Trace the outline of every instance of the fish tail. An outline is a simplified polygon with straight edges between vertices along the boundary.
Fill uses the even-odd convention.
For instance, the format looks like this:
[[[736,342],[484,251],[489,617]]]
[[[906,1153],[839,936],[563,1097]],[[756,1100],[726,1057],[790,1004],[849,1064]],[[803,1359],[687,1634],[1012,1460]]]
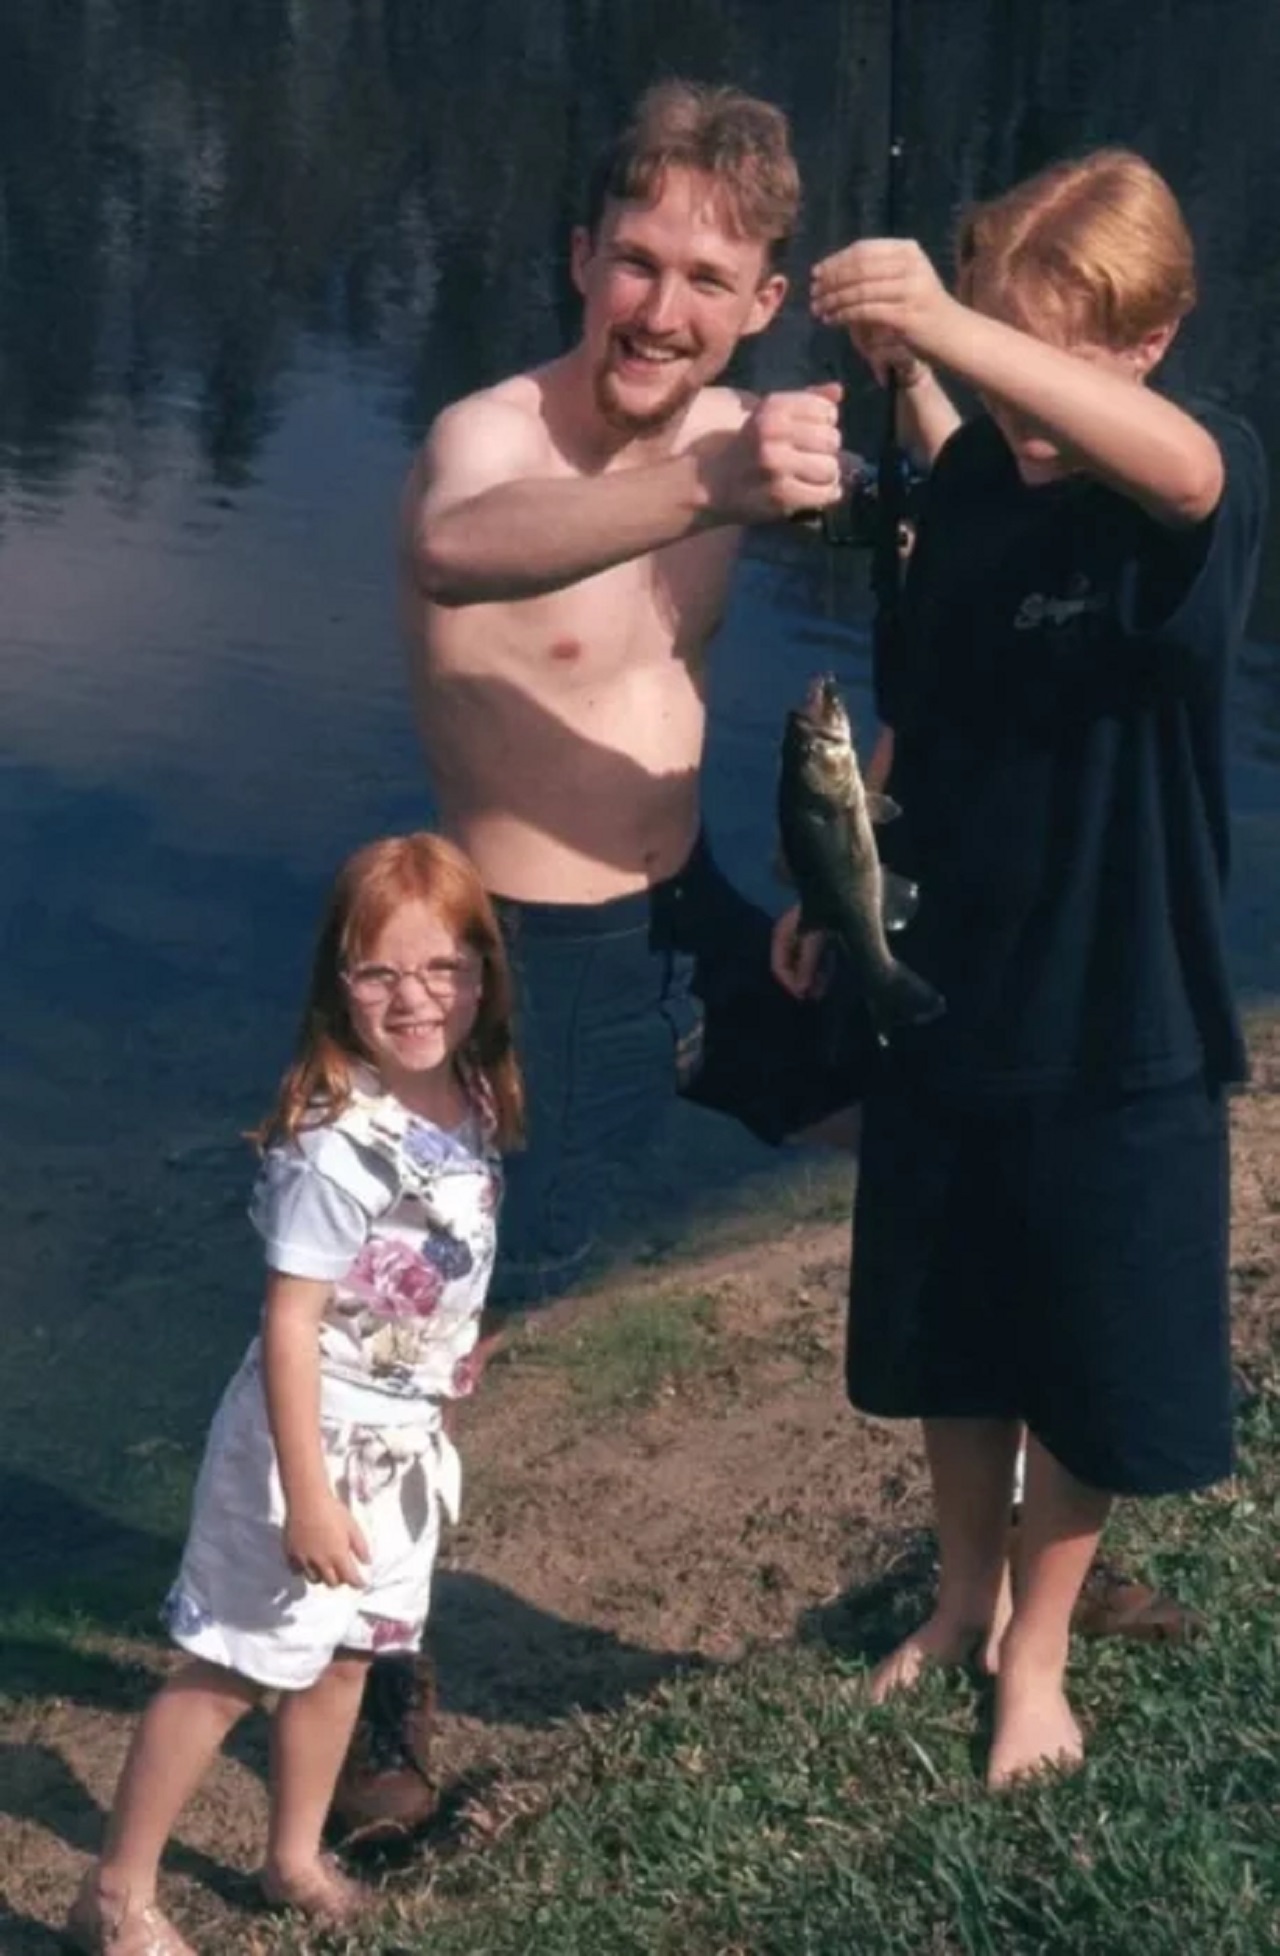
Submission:
[[[904,1025],[921,1025],[936,1019],[946,1011],[945,999],[933,986],[902,962],[891,959],[882,981],[877,984],[870,999],[871,1009],[878,1031],[887,1034]]]

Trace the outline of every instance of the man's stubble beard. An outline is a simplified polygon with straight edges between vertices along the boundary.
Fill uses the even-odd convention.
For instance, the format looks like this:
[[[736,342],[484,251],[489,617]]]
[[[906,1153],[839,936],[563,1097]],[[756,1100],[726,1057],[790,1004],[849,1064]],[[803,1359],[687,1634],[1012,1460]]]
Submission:
[[[595,373],[594,397],[600,413],[609,426],[621,433],[639,438],[659,434],[680,418],[701,390],[703,383],[687,377],[680,381],[669,395],[649,413],[636,414],[623,408],[612,394],[612,375],[607,365],[602,365]]]

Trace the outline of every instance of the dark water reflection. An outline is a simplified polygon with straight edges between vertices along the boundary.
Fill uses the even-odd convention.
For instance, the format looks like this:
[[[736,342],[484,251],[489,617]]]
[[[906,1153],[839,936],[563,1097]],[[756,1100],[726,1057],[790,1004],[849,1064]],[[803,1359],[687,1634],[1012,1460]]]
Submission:
[[[336,859],[357,841],[428,812],[404,700],[390,579],[391,513],[410,446],[445,399],[557,348],[572,327],[564,248],[588,157],[643,81],[668,70],[739,80],[790,109],[810,195],[797,263],[880,222],[889,6],[844,0],[658,0],[5,0],[0,15],[0,813],[3,820],[0,1119],[10,1253],[0,1461],[58,1480],[89,1453],[123,1508],[167,1520],[166,1443],[188,1447],[256,1308],[254,1258],[241,1217],[246,1162],[233,1137],[257,1112],[290,1038],[318,893]],[[908,202],[914,229],[942,251],[956,205],[1069,148],[1122,139],[1152,155],[1182,192],[1202,248],[1204,302],[1179,351],[1180,378],[1221,393],[1252,416],[1274,451],[1280,410],[1280,125],[1273,108],[1280,16],[1268,0],[1056,1],[906,1]],[[863,566],[765,553],[747,562],[721,648],[708,800],[721,850],[745,882],[770,897],[768,779],[780,711],[813,665],[838,660],[857,698],[866,681]],[[1271,548],[1237,715],[1237,970],[1251,992],[1275,988],[1280,759],[1280,558]],[[677,1121],[649,1194],[655,1228],[675,1183],[709,1186],[761,1167],[760,1153],[689,1116]],[[762,385],[812,378],[841,355],[794,304],[742,371]],[[850,425],[870,445],[877,423],[872,389],[854,384]]]

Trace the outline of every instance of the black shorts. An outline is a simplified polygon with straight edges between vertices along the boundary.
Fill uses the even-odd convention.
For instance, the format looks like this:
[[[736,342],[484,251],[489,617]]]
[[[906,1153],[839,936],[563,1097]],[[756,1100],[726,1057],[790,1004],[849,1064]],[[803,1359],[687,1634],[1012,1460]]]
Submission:
[[[859,1098],[876,1051],[869,1019],[838,980],[819,1003],[797,1002],[771,976],[772,918],[732,888],[701,841],[680,873],[646,891],[594,906],[495,901],[517,979],[517,1044],[525,1071],[529,1111],[527,1148],[509,1157],[499,1240],[498,1298],[513,1301],[562,1289],[582,1264],[597,1233],[610,1174],[650,1142],[675,1094],[731,1117],[767,1143],[777,1143]]]
[[[864,1411],[890,1417],[1017,1417],[1081,1481],[1116,1493],[1155,1494],[1207,1485],[1231,1473],[1233,1464],[1228,1297],[1230,1196],[1225,1097],[1200,1082],[1108,1098],[1045,1098],[978,1114],[931,1101],[916,1088],[886,1081],[865,1103],[855,1221],[847,1364],[849,1398]]]

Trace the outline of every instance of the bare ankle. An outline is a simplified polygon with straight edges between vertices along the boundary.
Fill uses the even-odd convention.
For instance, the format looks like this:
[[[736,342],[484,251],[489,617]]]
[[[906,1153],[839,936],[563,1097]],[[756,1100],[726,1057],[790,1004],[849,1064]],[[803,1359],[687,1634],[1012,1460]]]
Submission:
[[[262,1873],[268,1880],[285,1884],[306,1876],[321,1864],[322,1858],[319,1845],[308,1850],[292,1848],[276,1849],[269,1848],[263,1859]]]
[[[105,1899],[118,1904],[128,1903],[140,1907],[155,1901],[159,1869],[139,1869],[133,1865],[102,1857],[91,1871],[98,1893]]]
[[[1015,1613],[1005,1632],[1001,1645],[1001,1669],[1009,1675],[1061,1683],[1065,1675],[1069,1653],[1069,1629],[1030,1627],[1020,1623]]]

